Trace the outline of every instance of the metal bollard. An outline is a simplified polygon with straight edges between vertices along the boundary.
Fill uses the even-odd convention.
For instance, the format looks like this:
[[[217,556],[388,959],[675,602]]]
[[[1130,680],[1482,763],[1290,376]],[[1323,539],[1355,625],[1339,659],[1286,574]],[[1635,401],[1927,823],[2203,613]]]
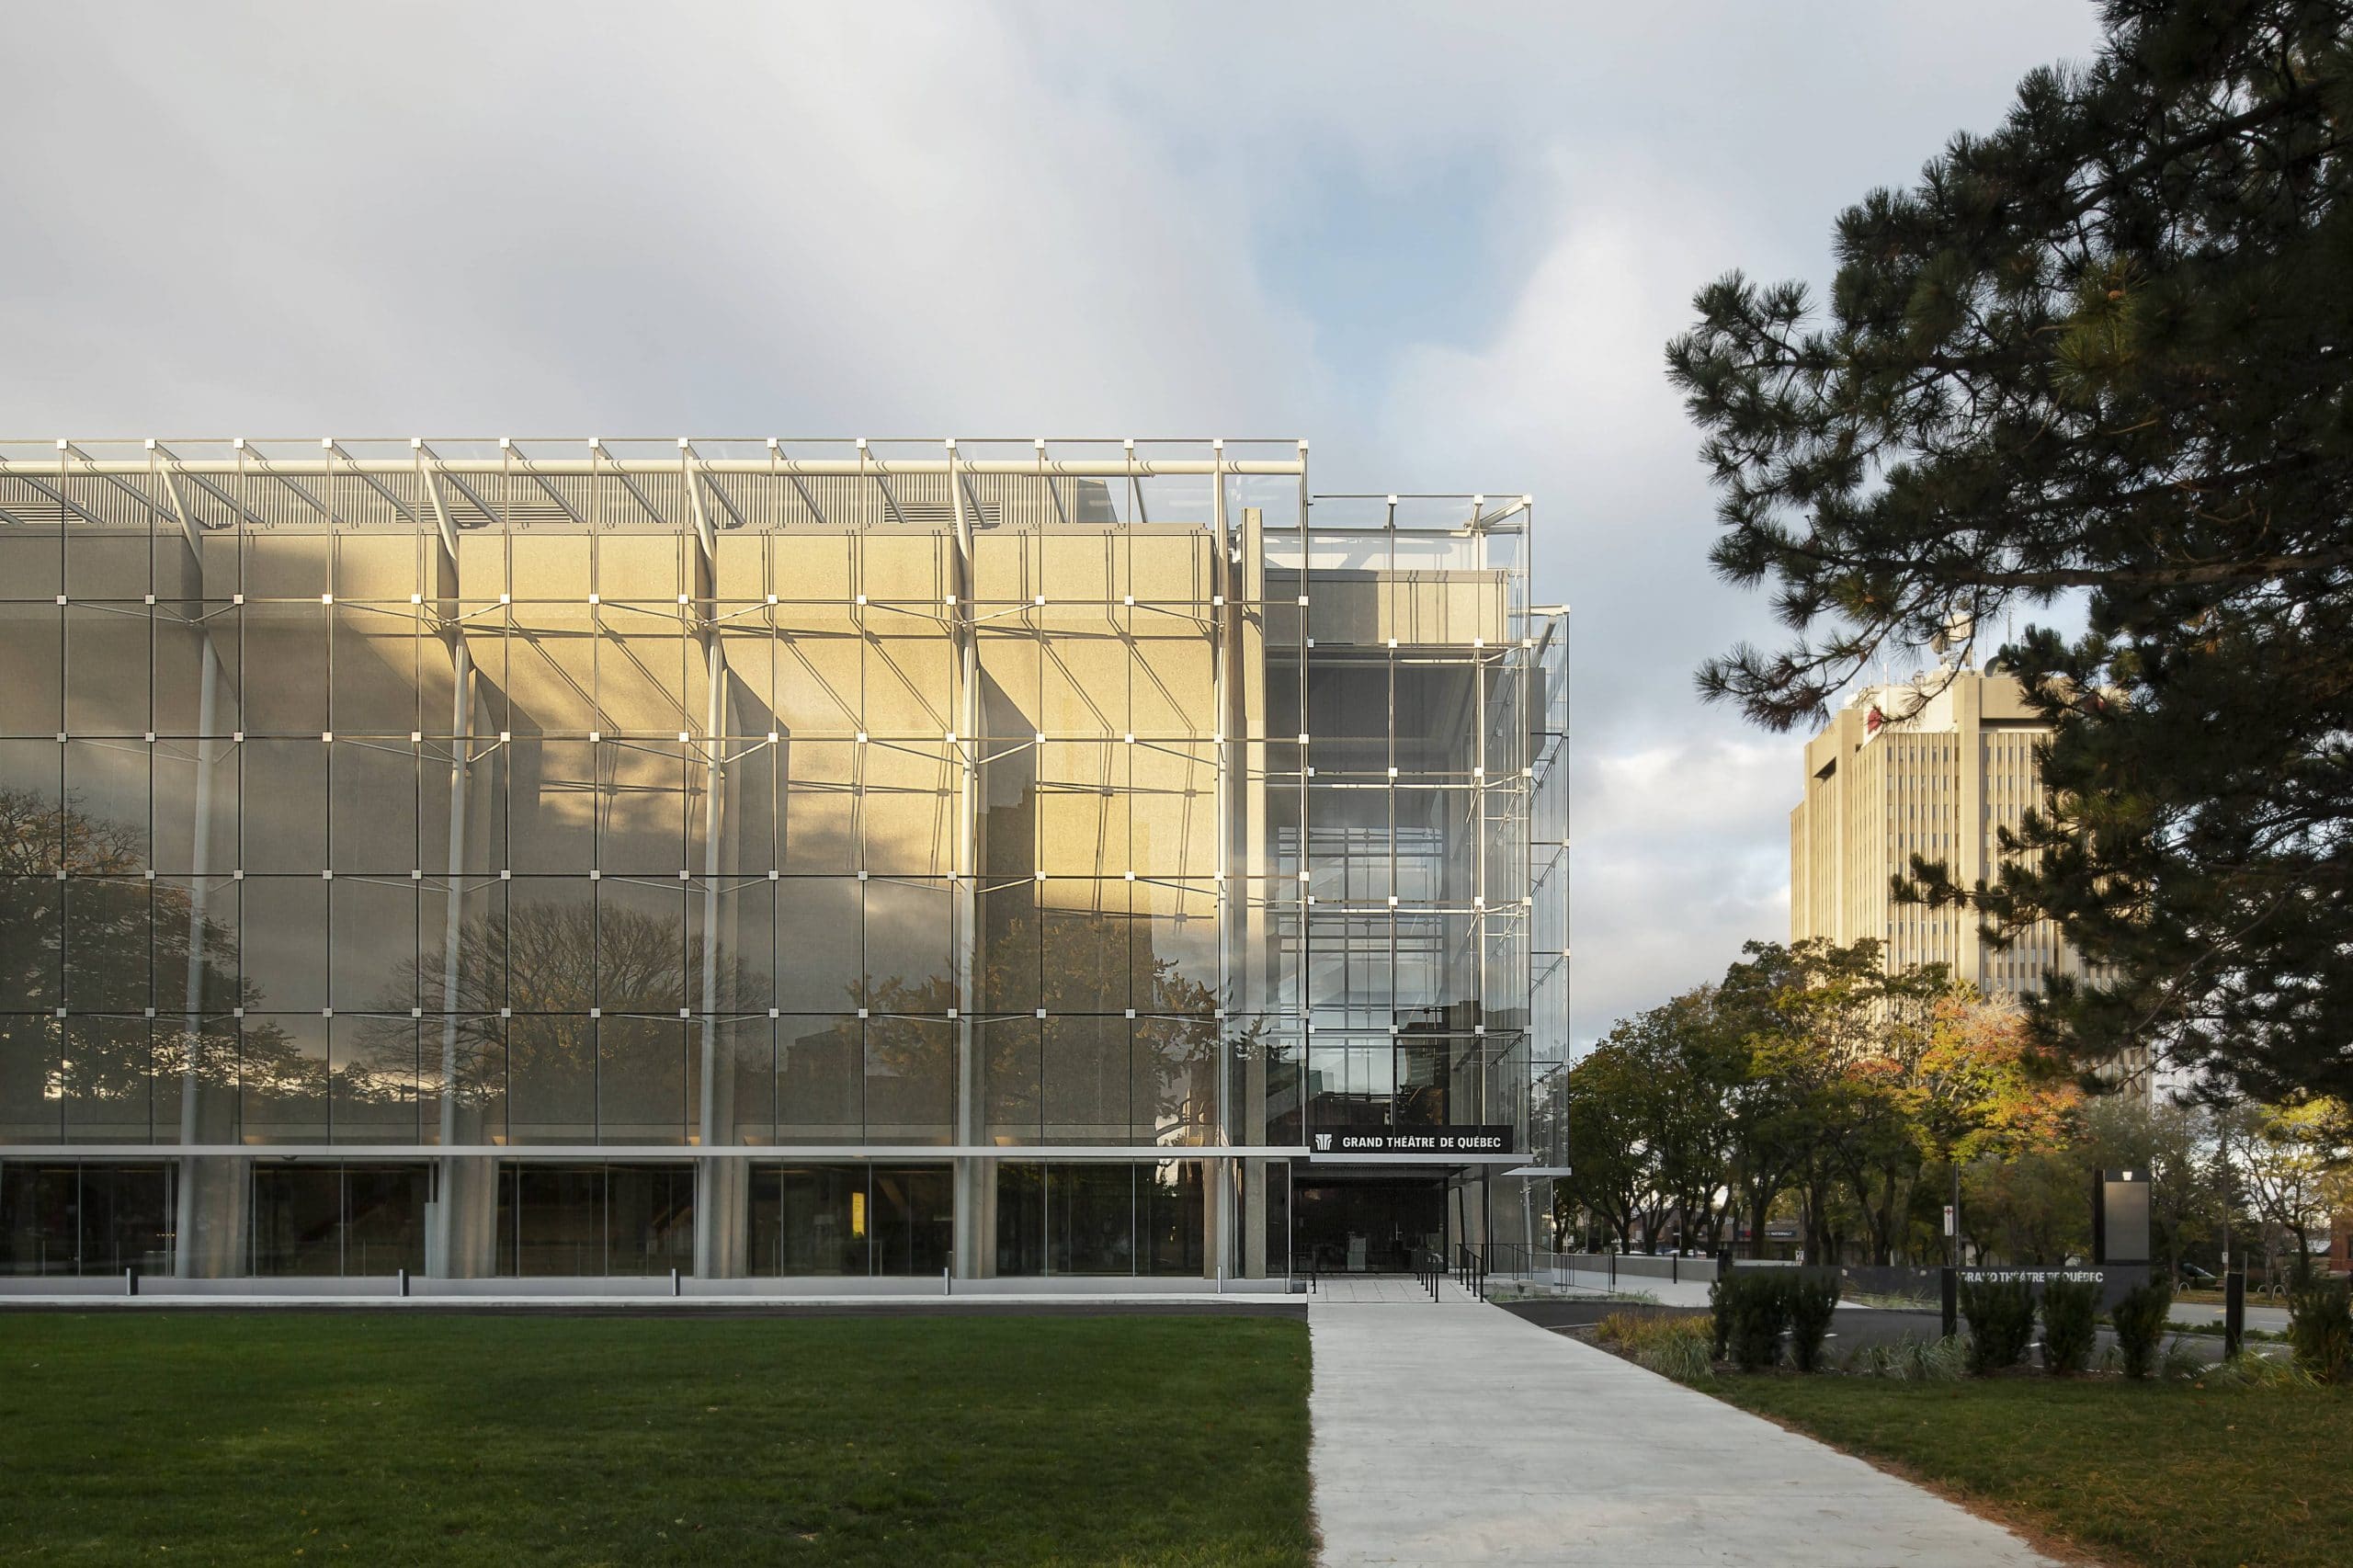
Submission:
[[[1959,1326],[1958,1296],[1958,1268],[1949,1265],[1941,1269],[1941,1328],[1944,1338],[1951,1338],[1957,1335]]]
[[[404,1267],[396,1270],[396,1291],[401,1298],[407,1298],[410,1294],[410,1284],[409,1272]]]
[[[126,1266],[124,1272],[126,1296],[134,1297],[138,1295],[138,1280],[136,1266]]]
[[[952,1279],[950,1266],[943,1265],[942,1274],[943,1285],[943,1296],[952,1296]]]
[[[675,1298],[682,1295],[681,1278],[679,1270],[674,1267],[670,1271],[671,1294]]]

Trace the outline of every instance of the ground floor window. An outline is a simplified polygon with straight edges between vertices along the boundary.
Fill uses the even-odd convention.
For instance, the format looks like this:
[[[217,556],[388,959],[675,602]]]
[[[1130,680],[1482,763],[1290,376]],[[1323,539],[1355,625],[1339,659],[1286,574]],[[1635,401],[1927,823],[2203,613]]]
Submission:
[[[675,1268],[688,1274],[694,1270],[695,1171],[687,1164],[555,1165],[532,1163],[504,1165],[499,1176],[498,1271],[501,1275],[535,1277],[661,1276]]]
[[[1205,1246],[1203,1167],[1199,1161],[1036,1163],[1000,1161],[995,1175],[996,1271],[999,1276],[1077,1275],[1199,1275],[1204,1272]]]
[[[0,1273],[21,1275],[119,1275],[128,1267],[151,1274],[169,1274],[173,1268],[172,1170],[167,1165],[52,1164],[0,1163]]]
[[[253,1171],[250,1272],[256,1276],[389,1276],[403,1268],[420,1274],[425,1268],[425,1228],[432,1174],[426,1165],[337,1164],[256,1164]]]
[[[754,1276],[937,1276],[949,1265],[953,1246],[954,1210],[951,1169],[945,1164],[899,1165],[845,1164],[756,1165],[750,1173],[748,1272]]]

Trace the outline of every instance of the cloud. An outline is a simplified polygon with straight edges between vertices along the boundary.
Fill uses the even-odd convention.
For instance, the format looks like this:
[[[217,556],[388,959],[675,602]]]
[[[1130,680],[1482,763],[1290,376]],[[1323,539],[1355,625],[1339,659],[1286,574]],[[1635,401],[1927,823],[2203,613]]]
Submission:
[[[1772,742],[1701,738],[1667,738],[1631,751],[1589,751],[1573,763],[1573,1040],[1582,1045],[1604,1034],[1613,1020],[1720,974],[1748,938],[1785,939],[1788,926],[1787,817],[1797,792],[1794,748]]]
[[[1780,933],[1796,738],[1762,736],[1692,698],[1690,671],[1708,653],[1768,629],[1762,604],[1709,575],[1713,500],[1661,358],[1698,286],[1730,268],[1824,280],[1833,218],[1873,185],[1906,181],[1955,130],[1991,125],[2028,68],[2093,47],[2093,6],[1988,0],[1960,25],[1947,10],[1830,0],[1743,7],[1260,4],[1142,8],[1038,0],[968,5],[461,6],[442,1],[379,11],[274,5],[19,7],[9,40],[21,69],[0,97],[0,205],[10,220],[0,258],[0,431],[8,434],[1292,435],[1313,437],[1319,487],[1534,493],[1536,597],[1574,605],[1577,1033],[1718,972],[1744,937]]]
[[[665,18],[654,39],[640,10],[597,5],[574,9],[413,7],[394,28],[364,12],[150,10],[136,27],[100,30],[65,6],[33,13],[19,51],[57,63],[17,83],[0,118],[18,153],[0,191],[21,228],[0,298],[0,326],[39,379],[0,392],[0,415],[30,432],[524,430],[645,434],[1120,434],[1290,426],[1315,413],[1304,322],[1269,301],[1233,236],[1198,221],[1218,193],[1115,108],[1058,89],[1016,28],[988,9],[705,8]]]

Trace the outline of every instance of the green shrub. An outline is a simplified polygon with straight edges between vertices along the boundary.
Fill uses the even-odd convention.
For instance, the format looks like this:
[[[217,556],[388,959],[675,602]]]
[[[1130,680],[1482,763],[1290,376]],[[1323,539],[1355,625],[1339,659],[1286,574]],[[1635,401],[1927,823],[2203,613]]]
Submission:
[[[2297,1366],[2318,1382],[2336,1383],[2353,1374],[2353,1281],[2321,1276],[2307,1280],[2291,1290],[2288,1337]]]
[[[1614,1343],[1639,1365],[1686,1383],[1713,1376],[1710,1349],[1712,1329],[1707,1319],[1694,1313],[1654,1311],[1622,1311],[1610,1312],[1596,1326],[1598,1337]]]
[[[1842,1279],[1835,1270],[1801,1270],[1786,1286],[1791,1361],[1802,1373],[1816,1370],[1823,1344],[1831,1324],[1841,1294]]]
[[[1710,1351],[1711,1330],[1708,1322],[1697,1317],[1679,1317],[1665,1320],[1644,1337],[1632,1352],[1637,1362],[1648,1369],[1685,1383],[1707,1380],[1714,1375]]]
[[[1964,1280],[1960,1281],[1960,1304],[1971,1328],[1971,1370],[1981,1377],[2009,1367],[2021,1360],[2033,1335],[2034,1305],[2032,1287],[2023,1280]]]
[[[2100,1288],[2097,1281],[2053,1279],[2045,1284],[2041,1301],[2044,1367],[2054,1374],[2072,1375],[2085,1371],[2096,1346]]]
[[[1719,1329],[1735,1363],[1745,1371],[1754,1371],[1778,1364],[1781,1334],[1789,1324],[1790,1295],[1781,1269],[1734,1269],[1720,1285],[1717,1311]]]
[[[2159,1348],[2173,1300],[2170,1281],[2154,1278],[2127,1292],[2109,1312],[2116,1332],[2122,1369],[2130,1378],[2146,1379],[2155,1368]]]
[[[2306,1389],[2318,1386],[2313,1379],[2287,1358],[2274,1358],[2251,1350],[2242,1350],[2237,1356],[2203,1369],[2197,1374],[2201,1386],[2282,1389]]]

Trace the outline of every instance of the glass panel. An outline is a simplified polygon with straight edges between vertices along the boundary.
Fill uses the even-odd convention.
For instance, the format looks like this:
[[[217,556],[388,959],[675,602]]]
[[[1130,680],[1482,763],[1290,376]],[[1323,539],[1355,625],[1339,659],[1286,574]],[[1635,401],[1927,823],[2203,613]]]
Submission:
[[[828,1012],[858,1005],[861,985],[860,936],[863,884],[847,878],[797,878],[780,880],[777,890],[774,964],[776,1005],[785,1012]]]
[[[150,642],[147,607],[135,602],[125,605],[74,605],[66,608],[65,730],[76,735],[138,736],[150,728]],[[10,679],[20,678],[12,668]]]
[[[511,1137],[516,1143],[585,1144],[596,1142],[596,1021],[584,1015],[526,1014],[518,1010],[506,1027],[509,1059],[508,1113]]]
[[[608,877],[597,883],[597,933],[594,960],[597,980],[597,1002],[607,1012],[654,1013],[675,1017],[687,1004],[685,957],[686,887],[678,882],[660,883]]]
[[[873,1233],[872,1249],[873,1272],[879,1275],[926,1277],[940,1275],[948,1267],[953,1245],[953,1186],[950,1169],[945,1165],[875,1167],[870,1176],[870,1219]]]
[[[1140,1017],[1132,1025],[1131,1103],[1133,1116],[1132,1136],[1136,1142],[1169,1144],[1197,1144],[1213,1142],[1217,1104],[1217,1026],[1211,1018]]]
[[[1129,1024],[1120,1017],[1050,1017],[1043,1028],[1042,1140],[1051,1144],[1115,1143],[1127,1142],[1131,1134]]]
[[[1001,1277],[1037,1276],[1046,1271],[1046,1167],[1041,1165],[1001,1161],[995,1170],[995,1273]]]
[[[1082,1013],[1119,1015],[1131,1006],[1129,939],[1131,891],[1142,892],[1142,883],[1059,879],[1039,883],[1041,969],[1040,1003],[1051,1014]]]
[[[0,603],[0,666],[11,671],[11,678],[0,684],[0,733],[52,737],[63,729],[63,609],[49,604]]]
[[[329,867],[326,838],[329,748],[313,736],[304,739],[249,739],[242,745],[242,799],[248,803],[239,835],[240,856],[231,862],[251,872],[278,872],[316,875]]]
[[[21,1143],[54,1143],[63,1138],[63,1108],[62,1093],[63,1030],[51,1017],[0,1014],[0,1142]]]
[[[150,885],[142,880],[119,877],[75,878],[63,884],[65,915],[64,1004],[78,1012],[139,1012],[154,1003],[150,971],[152,948]],[[10,969],[47,946],[12,921],[9,926]],[[43,912],[34,912],[35,930],[51,930]],[[19,905],[28,901],[6,900],[7,904]]]
[[[778,832],[780,869],[793,875],[850,873],[858,869],[856,767],[861,753],[882,748],[859,747],[851,742],[786,739],[775,752],[786,781]]]
[[[67,1028],[60,1077],[64,1105],[66,1139],[78,1142],[146,1142],[153,1135],[153,1059],[148,1021],[143,1017],[74,1017]],[[176,1127],[166,1131],[176,1138]]]
[[[328,837],[331,868],[338,872],[400,874],[421,866],[418,830],[417,751],[406,739],[360,740],[339,735],[331,748]],[[439,807],[447,817],[446,783]]]
[[[328,1019],[314,1015],[247,1016],[239,1032],[240,1124],[244,1142],[261,1143],[324,1143],[329,1137]]]
[[[162,1165],[50,1165],[0,1164],[0,1274],[119,1276],[130,1266],[148,1274],[168,1274],[172,1270],[169,1168]]]
[[[776,1038],[776,1096],[779,1142],[829,1143],[859,1142],[862,1131],[863,1049],[860,1023],[854,1016],[787,1016],[779,1020]]]
[[[267,673],[267,677],[251,681],[244,694],[244,724],[248,733],[263,735],[316,735],[331,729],[327,703],[328,641],[326,607],[318,602],[315,591],[308,603],[246,603],[242,613],[242,656],[244,669]]]
[[[1132,926],[1133,1003],[1139,1012],[1208,1014],[1218,1006],[1218,926],[1215,884],[1184,884],[1162,881],[1139,881],[1135,886],[1135,919]]]
[[[340,601],[334,607],[329,707],[332,731],[354,734],[402,736],[419,727],[418,673],[421,608],[401,603],[365,605]],[[449,722],[445,707],[424,718],[426,727],[438,728]]]
[[[864,1033],[866,1137],[871,1142],[893,1144],[951,1142],[954,1120],[956,1024],[943,1018],[878,1017],[869,1019]]]
[[[955,750],[941,744],[909,743],[858,746],[863,768],[863,786],[858,803],[862,820],[865,869],[873,875],[942,876],[955,873],[961,766]]]
[[[951,948],[953,910],[951,883],[940,882],[888,881],[876,879],[864,883],[865,947],[861,971],[864,1003],[878,1010],[940,1014],[958,1005],[953,987],[954,959]]]
[[[314,874],[308,876],[247,876],[239,886],[242,913],[240,952],[244,1004],[250,1009],[313,1012],[329,1005],[329,882]]]
[[[767,1017],[697,1020],[688,1034],[688,1104],[695,1123],[692,1141],[706,1146],[763,1145],[776,1142],[773,1028]]]
[[[865,1172],[855,1165],[761,1166],[751,1172],[749,1273],[756,1277],[860,1276],[869,1272],[870,1231]]]
[[[258,1276],[336,1276],[343,1273],[344,1207],[342,1171],[337,1165],[256,1165],[253,1171],[250,1271]]]
[[[981,1059],[982,1097],[981,1114],[985,1140],[996,1142],[1032,1142],[1041,1138],[1042,1023],[1031,1018],[993,1020],[973,1026]]]
[[[667,1274],[672,1268],[688,1275],[694,1273],[693,1219],[695,1198],[694,1171],[690,1165],[624,1165],[608,1166],[607,1217],[607,1273],[619,1276],[652,1276]]]
[[[1049,1274],[1130,1274],[1135,1271],[1133,1166],[1124,1164],[1091,1163],[1057,1164],[1047,1167]]]
[[[1186,1160],[1136,1167],[1136,1203],[1138,1217],[1138,1274],[1200,1277],[1205,1271],[1205,1203],[1201,1164]],[[1278,1235],[1288,1232],[1269,1227],[1270,1247]]]
[[[330,1021],[331,1059],[330,1119],[334,1142],[348,1143],[414,1143],[422,1141],[424,1115],[417,1022],[404,1018],[336,1017]]]
[[[599,801],[596,746],[587,741],[520,737],[503,752],[509,773],[506,822],[512,869],[517,873],[581,873],[596,866],[596,829]]]
[[[426,1002],[418,994],[417,934],[417,884],[407,879],[386,881],[345,875],[330,882],[328,1005],[339,1010],[406,1011]],[[429,999],[437,1010],[445,1003],[438,992]],[[433,932],[434,947],[440,948],[443,932]]]
[[[606,1273],[604,1168],[525,1165],[501,1167],[500,1273],[525,1276],[597,1277]]]
[[[606,1016],[597,1027],[598,1140],[605,1142],[676,1144],[687,1142],[688,1110],[686,1089],[686,1021]]]

